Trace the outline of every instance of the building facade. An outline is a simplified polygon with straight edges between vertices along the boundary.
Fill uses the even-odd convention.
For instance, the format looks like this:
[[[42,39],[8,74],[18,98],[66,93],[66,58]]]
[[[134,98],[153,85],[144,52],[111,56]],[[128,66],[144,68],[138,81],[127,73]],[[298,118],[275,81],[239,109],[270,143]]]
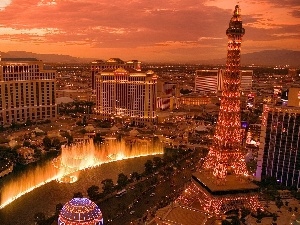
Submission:
[[[162,110],[172,110],[179,107],[180,90],[178,84],[179,83],[174,82],[166,81],[168,80],[159,79],[157,83],[157,109]]]
[[[65,89],[63,90],[56,90],[56,97],[59,98],[64,97],[68,97],[76,101],[91,101],[93,100],[92,96],[93,97],[91,92],[90,89],[86,90],[87,89],[79,90],[75,90]]]
[[[108,119],[113,117],[118,118],[129,119],[138,123],[151,122],[155,122],[156,118],[157,96],[157,75],[152,71],[143,72],[130,69],[119,68],[115,70],[104,70],[96,75],[96,113],[102,117]]]
[[[289,88],[288,95],[288,101],[287,105],[290,106],[300,107],[300,88]]]
[[[246,92],[247,93],[251,92],[252,88],[253,71],[254,70],[241,70],[241,85],[240,87],[242,92]]]
[[[221,76],[222,70],[198,70],[196,71],[195,82],[195,92],[199,92],[205,94],[212,93],[216,93],[217,91],[221,91],[222,85],[222,74]]]
[[[300,107],[278,107],[265,105],[262,118],[262,122],[261,139],[259,149],[257,166],[256,177],[259,181],[262,178],[267,176],[276,178],[278,182],[286,186],[294,186],[300,189]]]
[[[212,104],[213,102],[212,97],[208,96],[200,96],[193,94],[189,94],[191,95],[184,95],[180,97],[180,105],[181,107],[190,106],[196,106]]]
[[[195,82],[195,92],[199,92],[203,94],[207,94],[221,92],[223,89],[223,80],[225,70],[219,69],[215,69],[217,70],[198,70],[196,71]],[[243,92],[248,93],[251,91],[252,87],[253,70],[240,70],[240,90]]]
[[[141,62],[137,60],[131,60],[126,62],[118,58],[110,58],[110,59],[106,61],[100,60],[93,61],[91,64],[91,69],[92,85],[92,89],[95,90],[96,88],[96,84],[95,79],[96,74],[106,69],[114,70],[120,68],[129,69],[133,69],[139,71],[141,70]]]
[[[55,88],[56,71],[43,69],[43,62],[35,59],[8,59],[2,58],[0,62],[0,125],[8,126],[14,123],[24,123],[29,120],[33,122],[37,121],[50,120],[55,119],[57,115],[57,108],[55,100],[55,96],[56,86]]]

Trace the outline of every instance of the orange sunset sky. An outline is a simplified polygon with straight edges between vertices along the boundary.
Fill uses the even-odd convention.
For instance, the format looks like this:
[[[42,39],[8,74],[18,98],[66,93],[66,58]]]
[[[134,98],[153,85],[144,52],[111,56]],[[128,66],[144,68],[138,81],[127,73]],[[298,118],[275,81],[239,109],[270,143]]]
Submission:
[[[38,53],[68,54],[72,56],[105,59],[112,57],[119,57],[125,60],[133,59],[157,61],[180,61],[214,59],[226,57],[227,38],[225,32],[237,1],[227,0],[80,0],[0,0],[0,51],[4,52],[11,51],[26,51]],[[246,33],[243,39],[242,53],[246,53],[278,49],[300,50],[300,0],[240,0],[239,4],[242,10],[242,18]]]

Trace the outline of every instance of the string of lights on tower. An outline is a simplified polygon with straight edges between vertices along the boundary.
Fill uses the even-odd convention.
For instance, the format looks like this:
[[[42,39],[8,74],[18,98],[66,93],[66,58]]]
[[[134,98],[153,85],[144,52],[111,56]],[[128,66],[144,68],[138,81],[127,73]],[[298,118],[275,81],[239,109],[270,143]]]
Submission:
[[[242,37],[245,33],[245,30],[242,26],[241,11],[238,5],[235,8],[234,13],[229,23],[229,27],[226,31],[226,35],[228,36],[228,45],[226,69],[224,74],[223,81],[224,88],[223,88],[220,106],[220,110],[215,133],[212,145],[204,163],[204,168],[211,171],[216,179],[216,183],[221,184],[225,182],[225,179],[228,173],[234,173],[238,176],[248,176],[248,172],[244,161],[244,157],[241,150],[241,123],[240,100],[240,85],[241,81],[240,66],[240,57]]]

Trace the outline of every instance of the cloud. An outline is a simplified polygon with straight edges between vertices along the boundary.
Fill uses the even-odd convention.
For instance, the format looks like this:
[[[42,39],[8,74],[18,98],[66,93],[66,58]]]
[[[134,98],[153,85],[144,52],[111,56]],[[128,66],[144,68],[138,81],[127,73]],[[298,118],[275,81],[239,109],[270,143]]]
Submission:
[[[26,34],[36,36],[44,36],[48,34],[59,34],[60,32],[58,29],[54,28],[41,28],[23,29],[18,29],[7,27],[0,27],[0,33],[2,34],[11,35]]]
[[[38,6],[46,6],[57,5],[57,4],[56,0],[40,0],[37,5]]]
[[[292,16],[296,18],[300,18],[300,10],[293,10],[291,13]]]
[[[299,7],[299,1],[297,0],[269,0],[266,2],[268,2],[276,6],[287,8],[285,7]]]
[[[227,43],[226,30],[235,5],[229,0],[191,0],[187,1],[181,0],[154,0],[150,1],[142,0],[116,0],[112,1],[102,0],[13,0],[3,8],[5,0],[1,0],[2,8],[0,12],[0,37],[6,41],[11,40],[11,46],[15,46],[18,41],[24,44],[24,48],[32,49],[32,44],[37,44],[46,51],[49,46],[57,47],[58,51],[62,50],[62,46],[68,46],[69,54],[79,54],[81,48],[75,46],[87,47],[85,53],[96,54],[95,51],[101,52],[101,49],[109,49],[122,52],[127,51],[147,51],[150,55],[157,51],[165,51],[166,55],[190,52],[192,58],[196,50],[207,49],[206,54],[213,55],[212,51],[216,51],[225,47]],[[278,0],[273,1],[269,0],[244,0],[242,4],[242,17],[246,31],[244,40],[253,41],[271,41],[288,39],[291,35],[296,38],[295,34],[300,25],[299,11],[294,1],[288,1],[288,7],[284,7]],[[140,52],[135,53],[142,55]]]
[[[197,39],[200,41],[205,40],[220,40],[224,38],[216,37],[201,37]]]
[[[0,11],[5,9],[5,8],[11,4],[11,0],[1,0],[0,3]]]

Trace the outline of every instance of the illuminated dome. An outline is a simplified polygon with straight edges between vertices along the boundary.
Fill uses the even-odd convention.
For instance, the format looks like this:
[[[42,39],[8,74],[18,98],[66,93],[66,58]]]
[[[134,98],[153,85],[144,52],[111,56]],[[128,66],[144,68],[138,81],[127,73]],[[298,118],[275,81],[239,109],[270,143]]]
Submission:
[[[58,225],[103,225],[103,221],[102,214],[100,210],[96,204],[90,200],[86,198],[73,198],[73,199],[65,204],[60,213],[58,220]]]

